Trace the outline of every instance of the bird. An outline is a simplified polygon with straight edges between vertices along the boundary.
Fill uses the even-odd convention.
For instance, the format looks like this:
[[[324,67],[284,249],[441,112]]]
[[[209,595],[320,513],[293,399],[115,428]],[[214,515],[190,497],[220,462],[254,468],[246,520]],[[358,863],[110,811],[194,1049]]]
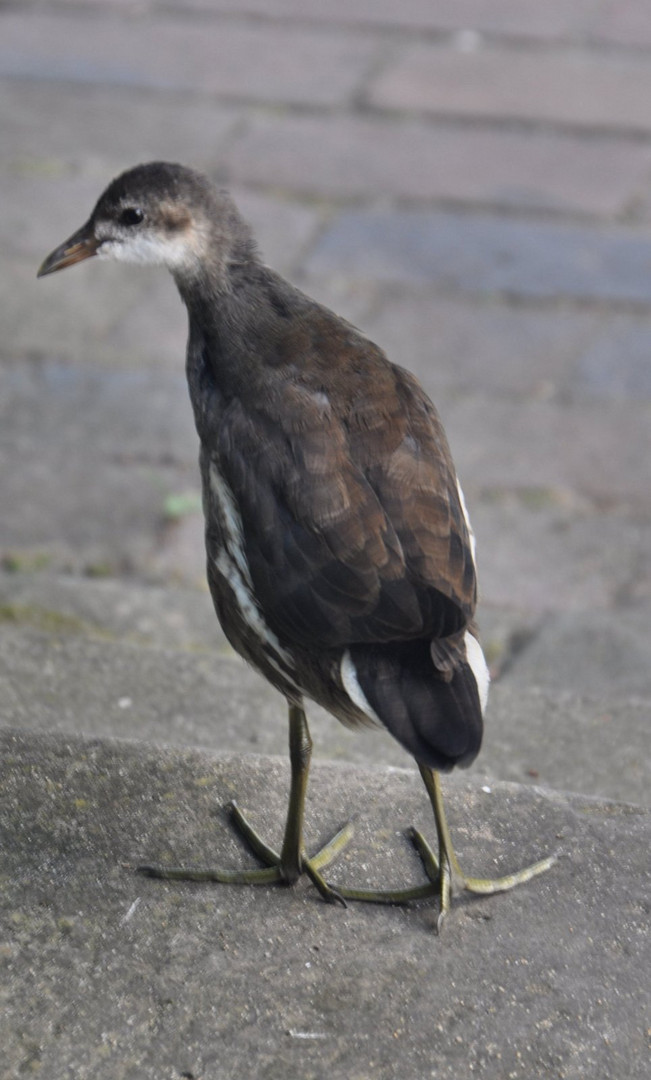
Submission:
[[[152,162],[129,169],[110,182],[85,223],[45,259],[37,273],[40,278],[93,257],[164,266],[171,272],[188,314],[187,378],[199,443],[208,581],[217,616],[232,647],[285,697],[288,707],[291,777],[288,809],[281,851],[269,847],[234,802],[231,820],[264,867],[242,871],[145,865],[138,869],[152,877],[249,884],[294,883],[305,873],[328,902],[404,903],[436,896],[439,931],[455,892],[492,893],[509,889],[550,868],[555,855],[497,879],[473,878],[461,870],[445,817],[440,774],[473,762],[481,745],[489,676],[475,621],[477,590],[474,535],[442,422],[420,383],[354,326],[295,287],[263,262],[249,227],[226,192],[201,173],[179,164]],[[415,758],[432,806],[437,835],[436,851],[416,829],[410,835],[422,860],[427,882],[402,889],[361,889],[330,885],[321,872],[351,838],[352,826],[346,826],[315,855],[307,856],[304,840],[305,803],[312,748],[304,700],[319,703],[346,726],[382,726]]]

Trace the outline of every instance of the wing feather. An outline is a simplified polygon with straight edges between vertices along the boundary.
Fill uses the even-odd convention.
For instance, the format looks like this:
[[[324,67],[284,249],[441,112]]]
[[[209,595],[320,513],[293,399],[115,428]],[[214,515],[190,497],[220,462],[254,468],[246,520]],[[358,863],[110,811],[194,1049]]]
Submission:
[[[417,381],[387,360],[361,336],[356,365],[309,366],[293,380],[279,379],[253,410],[241,397],[230,400],[221,417],[217,448],[221,469],[240,510],[246,556],[256,596],[269,626],[286,641],[320,648],[454,635],[471,621],[477,597],[472,549],[448,445],[437,413]]]

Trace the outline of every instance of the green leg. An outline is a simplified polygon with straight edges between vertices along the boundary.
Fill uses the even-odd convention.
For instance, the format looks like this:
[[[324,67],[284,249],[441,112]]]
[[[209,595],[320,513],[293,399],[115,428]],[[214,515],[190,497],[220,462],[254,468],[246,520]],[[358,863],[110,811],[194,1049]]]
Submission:
[[[440,909],[438,920],[438,930],[450,908],[451,891],[456,890],[465,890],[473,893],[486,895],[509,890],[528,881],[547,870],[556,862],[557,856],[553,855],[509,875],[493,879],[476,878],[467,876],[461,869],[453,846],[444,808],[440,779],[437,772],[426,766],[419,765],[420,772],[428,792],[434,813],[438,837],[439,855],[436,877],[439,883]],[[424,840],[420,837],[422,843],[421,854],[428,875],[433,882],[431,866],[436,863],[434,856]]]
[[[189,880],[197,882],[215,882],[227,884],[264,884],[279,883],[294,884],[303,873],[307,874],[325,900],[347,906],[341,893],[327,884],[319,872],[325,866],[342,850],[352,835],[352,826],[346,826],[322,849],[311,860],[305,855],[303,840],[304,810],[312,748],[312,744],[304,710],[301,705],[289,704],[289,735],[291,774],[291,786],[285,832],[281,852],[277,853],[265,843],[252,827],[234,802],[230,807],[233,823],[255,855],[267,866],[263,869],[228,871],[198,867],[169,867],[157,865],[138,866],[137,870],[147,876],[169,880]]]
[[[324,899],[331,903],[336,902],[346,906],[345,901],[338,891],[329,886],[321,876],[317,867],[325,865],[323,854],[317,864],[306,857],[303,840],[304,812],[312,750],[312,742],[303,706],[289,704],[289,741],[291,772],[291,782],[289,803],[283,843],[280,855],[279,865],[282,879],[289,884],[294,884],[303,872],[307,874]],[[338,834],[339,839],[333,850],[333,842],[329,844],[330,855],[327,862],[342,848],[352,832],[350,828],[347,835]]]

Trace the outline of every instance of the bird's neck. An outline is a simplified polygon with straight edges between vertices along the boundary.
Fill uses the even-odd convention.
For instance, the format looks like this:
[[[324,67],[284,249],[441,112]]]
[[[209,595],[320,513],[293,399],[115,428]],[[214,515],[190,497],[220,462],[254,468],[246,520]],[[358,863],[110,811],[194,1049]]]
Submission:
[[[248,394],[258,378],[260,358],[265,353],[265,343],[272,333],[273,312],[267,309],[265,293],[258,287],[266,269],[253,257],[237,261],[233,258],[225,268],[203,267],[200,276],[176,281],[189,315],[189,339],[187,359],[187,372],[193,402],[198,395],[204,397],[212,385],[224,399]]]
[[[215,344],[215,356],[223,352],[222,339],[229,336],[229,323],[241,324],[243,313],[242,297],[246,292],[246,285],[261,267],[250,229],[240,216],[230,197],[224,192],[214,193],[214,204],[210,213],[196,216],[198,224],[193,234],[199,239],[189,246],[189,258],[170,268],[189,314],[191,330],[199,331]]]

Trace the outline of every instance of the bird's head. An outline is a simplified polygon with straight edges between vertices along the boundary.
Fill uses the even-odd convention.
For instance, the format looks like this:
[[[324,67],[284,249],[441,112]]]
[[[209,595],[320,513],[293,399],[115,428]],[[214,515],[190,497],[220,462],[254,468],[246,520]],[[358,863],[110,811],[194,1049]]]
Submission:
[[[211,262],[219,273],[242,247],[251,247],[250,235],[228,196],[219,190],[203,175],[183,166],[159,162],[136,166],[113,180],[98,201],[88,221],[45,259],[38,272],[39,277],[58,271],[93,256],[137,263],[165,265],[177,278],[190,278]]]

